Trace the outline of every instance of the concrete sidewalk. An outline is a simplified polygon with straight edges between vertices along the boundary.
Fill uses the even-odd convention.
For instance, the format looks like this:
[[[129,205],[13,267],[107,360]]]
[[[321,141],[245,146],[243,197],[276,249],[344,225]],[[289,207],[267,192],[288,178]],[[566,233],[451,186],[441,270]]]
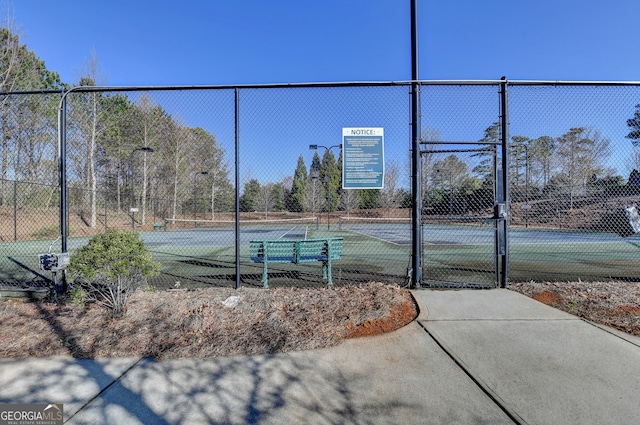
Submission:
[[[72,424],[397,424],[486,424],[517,423],[540,424],[634,424],[640,421],[640,339],[600,328],[511,291],[498,289],[479,291],[413,291],[422,313],[416,321],[398,331],[380,336],[350,340],[328,349],[260,356],[222,358],[209,360],[189,359],[160,362],[140,358],[122,359],[80,360],[70,358],[0,359],[0,403],[63,403],[66,422]]]
[[[477,384],[518,423],[541,424],[640,424],[640,339],[603,327],[597,326],[508,290],[486,291],[425,291],[418,295],[423,307],[420,322],[426,330]]]

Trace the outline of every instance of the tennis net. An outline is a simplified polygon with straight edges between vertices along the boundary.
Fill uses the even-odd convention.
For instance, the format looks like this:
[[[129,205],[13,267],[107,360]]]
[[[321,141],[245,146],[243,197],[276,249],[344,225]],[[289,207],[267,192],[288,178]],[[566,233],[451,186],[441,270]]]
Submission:
[[[346,229],[370,226],[386,226],[407,225],[411,225],[411,218],[408,217],[404,218],[396,218],[374,217],[339,217],[339,229],[345,228]]]
[[[319,217],[300,217],[298,218],[272,219],[241,219],[238,224],[242,227],[250,227],[254,228],[267,227],[271,228],[276,227],[313,226],[319,227]],[[203,228],[225,228],[234,227],[236,222],[232,220],[177,219],[165,218],[164,221],[168,229]]]

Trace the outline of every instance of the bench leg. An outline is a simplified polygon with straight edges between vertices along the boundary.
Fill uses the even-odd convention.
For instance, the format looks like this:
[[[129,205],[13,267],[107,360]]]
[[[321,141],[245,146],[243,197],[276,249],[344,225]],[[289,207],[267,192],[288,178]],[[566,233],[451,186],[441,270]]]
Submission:
[[[263,261],[263,273],[262,278],[263,288],[269,288],[268,283],[268,276],[267,265],[267,261]]]
[[[331,265],[331,261],[329,260],[327,261],[323,261],[322,265],[323,275],[323,279],[326,280],[328,285],[332,285],[333,284],[332,280]]]

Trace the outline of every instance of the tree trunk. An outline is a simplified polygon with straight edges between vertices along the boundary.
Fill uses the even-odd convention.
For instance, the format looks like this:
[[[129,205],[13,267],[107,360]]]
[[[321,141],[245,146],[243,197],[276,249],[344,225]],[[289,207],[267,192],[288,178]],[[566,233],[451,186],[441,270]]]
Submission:
[[[98,121],[97,112],[97,97],[94,93],[92,96],[92,112],[93,112],[91,133],[89,150],[88,155],[89,180],[90,192],[90,204],[91,212],[90,227],[95,229],[97,222],[97,207],[96,202],[97,180],[95,166],[95,150],[97,135],[97,119]]]
[[[215,178],[212,179],[211,192],[211,220],[214,221],[215,219]]]
[[[148,176],[147,163],[147,152],[143,152],[143,177],[141,207],[142,210],[141,215],[141,224],[144,225],[146,216],[146,203],[147,195],[148,179],[147,174]]]
[[[2,165],[1,163],[2,171],[2,179],[0,182],[0,205],[4,206],[7,205],[7,187],[8,165],[9,140],[7,119],[5,111],[5,102],[3,102],[2,107],[2,152]]]
[[[120,164],[119,162],[116,177],[116,193],[117,211],[121,211],[122,209],[121,195],[121,191],[124,186],[124,180],[122,177],[122,169]]]
[[[173,191],[172,212],[172,218],[174,219],[176,218],[177,198],[178,183],[178,179],[177,172],[174,178]]]

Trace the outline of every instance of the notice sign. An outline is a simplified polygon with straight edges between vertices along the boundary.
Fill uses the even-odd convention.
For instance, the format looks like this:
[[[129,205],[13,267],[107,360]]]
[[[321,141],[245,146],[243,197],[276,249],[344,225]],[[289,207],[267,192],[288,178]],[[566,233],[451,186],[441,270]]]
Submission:
[[[343,164],[343,189],[383,189],[384,175],[384,128],[343,128],[342,135],[343,140],[342,144]]]

